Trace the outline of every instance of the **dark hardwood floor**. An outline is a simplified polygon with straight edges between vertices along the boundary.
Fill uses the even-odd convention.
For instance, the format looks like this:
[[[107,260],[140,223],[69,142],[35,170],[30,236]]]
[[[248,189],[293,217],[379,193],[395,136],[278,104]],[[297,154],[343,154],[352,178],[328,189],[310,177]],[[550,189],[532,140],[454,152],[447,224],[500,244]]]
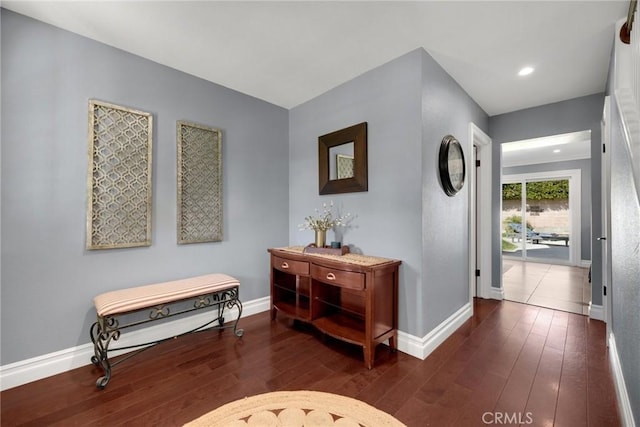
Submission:
[[[580,315],[505,301],[476,300],[474,316],[423,361],[399,352],[391,354],[385,346],[378,346],[374,370],[364,369],[361,349],[322,336],[304,325],[296,324],[280,316],[272,323],[267,312],[241,319],[246,334],[239,340],[229,331],[210,331],[188,336],[159,345],[117,366],[109,385],[102,391],[96,389],[95,380],[102,373],[91,365],[5,391],[0,394],[2,426],[94,425],[171,426],[181,425],[225,403],[247,396],[270,391],[305,389],[333,392],[357,398],[393,415],[409,426],[474,426],[489,425],[582,426],[604,427],[621,425],[605,340],[605,324]]]

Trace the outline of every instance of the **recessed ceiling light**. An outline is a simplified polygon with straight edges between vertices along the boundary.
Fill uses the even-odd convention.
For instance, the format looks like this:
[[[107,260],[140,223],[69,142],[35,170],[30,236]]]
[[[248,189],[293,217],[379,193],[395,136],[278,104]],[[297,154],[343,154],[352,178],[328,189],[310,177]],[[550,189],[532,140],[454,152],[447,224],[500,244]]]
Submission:
[[[553,153],[558,153],[562,151],[559,149],[555,149],[554,148]]]
[[[518,72],[519,77],[520,76],[526,76],[532,73],[533,73],[534,69],[533,67],[528,66],[523,68]]]

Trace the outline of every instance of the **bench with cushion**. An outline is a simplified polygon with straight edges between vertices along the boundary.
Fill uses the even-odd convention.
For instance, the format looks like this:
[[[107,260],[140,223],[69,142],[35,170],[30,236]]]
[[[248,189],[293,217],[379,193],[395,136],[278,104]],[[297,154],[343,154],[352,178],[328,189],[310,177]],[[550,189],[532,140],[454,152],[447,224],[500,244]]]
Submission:
[[[97,321],[91,326],[90,334],[94,347],[94,355],[91,359],[93,364],[103,368],[105,374],[96,381],[97,388],[104,389],[110,380],[112,367],[148,348],[157,344],[183,335],[208,329],[233,328],[235,336],[239,337],[243,335],[243,330],[236,328],[242,312],[242,305],[239,299],[239,280],[224,274],[211,274],[201,276],[113,291],[96,296],[93,301],[97,312]],[[116,348],[109,348],[111,343],[118,340],[122,330],[146,323],[210,307],[214,308],[216,317],[201,326],[181,334],[150,342]],[[238,315],[233,324],[225,326],[224,319],[224,309],[238,308]],[[121,351],[138,349],[113,363],[109,359],[109,351]],[[143,312],[148,312],[148,316],[140,317]]]

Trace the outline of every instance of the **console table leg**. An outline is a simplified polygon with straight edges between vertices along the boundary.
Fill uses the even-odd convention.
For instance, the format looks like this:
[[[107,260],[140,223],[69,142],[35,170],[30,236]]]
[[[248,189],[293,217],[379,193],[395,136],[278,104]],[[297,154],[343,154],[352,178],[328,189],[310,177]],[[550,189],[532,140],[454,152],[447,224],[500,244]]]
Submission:
[[[367,346],[365,345],[363,348],[364,358],[364,362],[367,369],[372,369],[373,365],[374,358],[375,352],[375,347],[371,345]]]
[[[391,351],[392,352],[396,352],[397,348],[397,342],[395,334],[394,336],[389,337],[389,347]]]

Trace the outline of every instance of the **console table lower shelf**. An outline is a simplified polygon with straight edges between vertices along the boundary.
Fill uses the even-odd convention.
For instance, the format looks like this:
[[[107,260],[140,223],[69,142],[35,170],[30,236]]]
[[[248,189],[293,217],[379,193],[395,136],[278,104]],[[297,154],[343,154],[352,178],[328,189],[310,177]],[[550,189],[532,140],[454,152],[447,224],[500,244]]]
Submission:
[[[373,367],[376,345],[387,341],[391,350],[395,351],[397,346],[398,292],[398,270],[402,261],[356,254],[332,255],[303,252],[304,247],[269,248],[271,256],[271,315],[274,320],[278,311],[290,318],[309,323],[322,332],[333,337],[362,347],[365,365],[369,370]]]

